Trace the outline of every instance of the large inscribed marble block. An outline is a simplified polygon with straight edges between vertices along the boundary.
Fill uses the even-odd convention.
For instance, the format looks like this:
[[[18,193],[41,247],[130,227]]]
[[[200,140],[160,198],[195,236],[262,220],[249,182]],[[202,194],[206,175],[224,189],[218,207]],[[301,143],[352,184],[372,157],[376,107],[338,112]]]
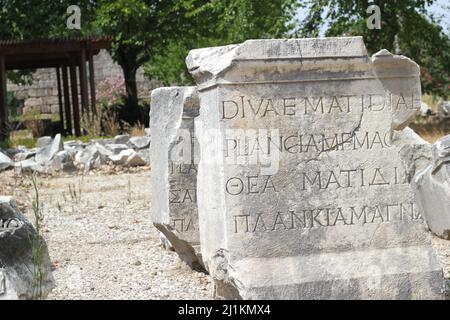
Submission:
[[[415,171],[401,156],[411,143],[403,131],[420,106],[421,94],[418,65],[409,59],[381,50],[370,58],[361,37],[276,40],[250,40],[238,45],[192,50],[185,61],[198,86],[201,113],[195,120],[200,149],[200,159],[197,182],[200,238],[203,261],[215,281],[215,291],[218,298],[267,299],[442,299],[443,279],[442,271],[430,242],[430,235],[415,201],[410,182]]]
[[[198,114],[199,103],[195,87],[170,87],[154,89],[151,96],[150,131],[152,139],[150,150],[151,174],[151,200],[152,220],[155,226],[159,230],[182,259],[195,269],[203,269],[199,247],[199,237],[198,224],[196,179],[197,181],[198,147],[194,132],[194,119]]]

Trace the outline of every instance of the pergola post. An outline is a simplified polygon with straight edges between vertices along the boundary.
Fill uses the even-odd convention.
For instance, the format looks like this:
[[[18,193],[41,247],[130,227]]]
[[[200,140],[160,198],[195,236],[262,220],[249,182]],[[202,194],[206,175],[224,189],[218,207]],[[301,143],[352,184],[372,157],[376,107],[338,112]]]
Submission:
[[[72,96],[72,103],[73,115],[75,134],[77,137],[81,136],[80,119],[79,101],[78,98],[78,87],[75,61],[72,60],[70,66],[70,77]]]
[[[64,113],[63,109],[64,109],[62,98],[62,89],[61,82],[60,67],[58,67],[56,69],[57,77],[57,81],[58,101],[59,105],[60,125],[60,133],[64,133]]]
[[[8,123],[7,96],[6,75],[5,56],[1,54],[0,59],[0,141],[4,141],[8,139],[9,136]]]
[[[88,88],[87,84],[88,80],[87,78],[86,57],[86,49],[82,48],[84,49],[81,49],[80,62],[79,72],[80,82],[80,92],[81,100],[82,114],[86,113],[87,115],[89,110],[88,105],[89,104],[88,99]]]
[[[97,115],[96,102],[96,95],[95,82],[95,78],[94,63],[92,50],[89,50],[88,57],[89,55],[88,61],[89,59],[89,76],[90,90],[91,104],[91,108],[93,115]]]
[[[62,67],[63,88],[64,102],[65,115],[66,125],[66,134],[72,135],[72,120],[70,103],[69,84],[68,76],[67,67],[68,66],[64,65]]]

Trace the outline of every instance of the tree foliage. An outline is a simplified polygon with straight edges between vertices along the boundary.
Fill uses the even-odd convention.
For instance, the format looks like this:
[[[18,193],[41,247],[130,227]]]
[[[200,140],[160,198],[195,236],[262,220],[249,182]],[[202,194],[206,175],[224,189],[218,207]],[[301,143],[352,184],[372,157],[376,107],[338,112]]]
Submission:
[[[223,45],[242,42],[248,39],[265,38],[275,38],[287,36],[295,28],[294,17],[299,2],[295,0],[214,0],[210,1],[200,0],[186,0],[179,4],[178,8],[184,22],[179,30],[179,33],[168,39],[166,44],[158,51],[146,65],[146,73],[149,77],[158,79],[167,84],[191,84],[192,80],[185,67],[185,58],[189,50],[202,47]]]
[[[445,97],[450,96],[450,38],[442,29],[435,18],[427,11],[427,7],[432,4],[434,0],[404,0],[400,1],[384,0],[377,0],[373,1],[361,0],[350,1],[344,0],[308,0],[303,2],[303,8],[307,10],[308,14],[298,30],[298,36],[306,36],[313,37],[318,36],[320,28],[326,28],[325,36],[362,35],[368,50],[372,54],[383,48],[395,53],[406,55],[416,61],[421,67],[421,77],[424,92],[426,92]],[[377,4],[381,10],[381,29],[367,29],[366,20],[369,15],[365,12],[370,4]]]
[[[67,9],[73,2],[69,0],[42,0],[38,3],[34,0],[0,0],[0,39],[5,40],[30,40],[67,37],[82,34],[83,29],[87,35],[90,31],[83,27],[81,31],[67,29],[66,22],[68,16]],[[10,70],[7,74],[10,82],[23,84],[30,83],[32,70],[18,70],[14,71]],[[78,3],[85,9],[83,13],[85,21],[89,21],[92,14],[92,3],[88,0],[79,0]]]
[[[185,67],[184,59],[190,49],[206,46],[221,45],[238,42],[253,38],[281,37],[294,28],[291,22],[294,15],[297,1],[293,0],[162,0],[79,0],[75,2],[70,0],[0,0],[1,7],[0,16],[0,39],[31,39],[61,37],[77,35],[91,35],[108,34],[114,36],[111,52],[113,58],[123,69],[126,87],[126,109],[125,120],[129,121],[138,118],[138,107],[136,81],[136,72],[143,64],[147,64],[146,71],[151,78],[158,79],[167,84],[180,83],[188,83],[192,81]],[[81,10],[81,30],[71,30],[66,27],[67,8],[75,3]],[[11,78],[20,80],[20,74],[11,74]]]

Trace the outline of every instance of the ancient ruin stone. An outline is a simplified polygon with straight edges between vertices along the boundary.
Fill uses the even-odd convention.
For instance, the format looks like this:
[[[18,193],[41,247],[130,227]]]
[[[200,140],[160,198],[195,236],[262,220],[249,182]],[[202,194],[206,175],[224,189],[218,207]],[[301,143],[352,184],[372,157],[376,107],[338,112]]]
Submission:
[[[195,269],[204,269],[199,250],[199,241],[196,182],[197,175],[196,144],[194,137],[194,119],[198,114],[198,102],[195,87],[172,87],[155,89],[152,93],[150,119],[151,143],[150,147],[152,218],[154,225],[170,243],[181,259]]]
[[[36,235],[35,229],[28,221],[18,210],[14,200],[9,197],[0,197],[0,300],[31,299],[42,297],[46,297],[54,287],[54,281],[50,269],[50,259],[45,241],[40,237]],[[34,248],[40,246],[39,260],[33,259]],[[42,277],[42,281],[37,280]]]
[[[425,219],[433,233],[442,238],[450,240],[450,134],[436,142],[433,146],[433,164],[429,166],[421,172],[415,178],[415,188],[417,201],[423,213]]]
[[[430,235],[415,201],[410,182],[414,173],[414,157],[405,161],[402,157],[411,153],[404,146],[412,143],[402,138],[393,139],[394,132],[403,130],[419,110],[421,94],[418,65],[409,59],[382,50],[369,58],[361,37],[273,40],[250,40],[240,45],[192,50],[187,58],[187,66],[197,82],[200,101],[200,115],[196,119],[196,132],[200,147],[197,187],[201,249],[204,262],[215,282],[215,293],[218,298],[246,299],[442,299],[443,274],[430,240]]]

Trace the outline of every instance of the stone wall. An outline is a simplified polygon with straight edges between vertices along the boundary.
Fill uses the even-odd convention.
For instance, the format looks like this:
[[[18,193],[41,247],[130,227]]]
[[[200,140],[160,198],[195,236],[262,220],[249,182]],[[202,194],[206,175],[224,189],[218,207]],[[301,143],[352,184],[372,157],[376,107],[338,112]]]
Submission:
[[[18,85],[8,82],[8,91],[14,93],[15,97],[21,101],[21,112],[24,113],[35,107],[40,113],[47,114],[58,114],[59,110],[58,99],[57,81],[55,68],[49,69],[38,69],[33,75],[33,81],[31,85]],[[95,74],[95,78],[97,86],[102,81],[108,78],[114,78],[123,74],[120,66],[114,62],[109,54],[106,50],[102,50],[99,54],[94,57]],[[140,68],[137,73],[137,79],[139,99],[149,101],[151,90],[159,86],[158,82],[150,80],[144,76],[143,68]]]

